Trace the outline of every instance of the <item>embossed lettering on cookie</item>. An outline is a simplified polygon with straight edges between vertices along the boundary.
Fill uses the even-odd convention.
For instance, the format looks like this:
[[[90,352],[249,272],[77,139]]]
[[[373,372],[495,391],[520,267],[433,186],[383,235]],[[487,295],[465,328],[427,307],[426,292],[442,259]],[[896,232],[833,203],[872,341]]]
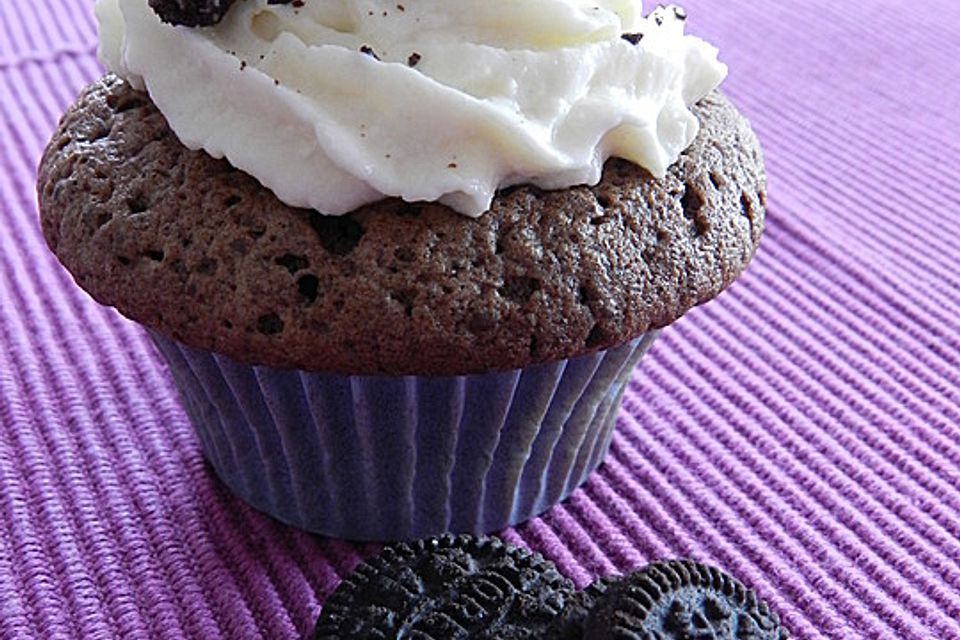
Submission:
[[[742,583],[718,569],[687,560],[676,560],[651,564],[639,571],[609,585],[595,601],[584,623],[582,640],[643,640],[649,638],[660,640],[787,640],[791,634],[780,624],[779,616]]]
[[[574,597],[574,585],[560,574],[553,564],[536,554],[506,545],[494,538],[445,537],[408,544],[398,544],[386,548],[381,555],[360,566],[324,605],[315,633],[315,640],[354,640],[396,638],[459,640],[517,640],[549,637],[548,629]]]
[[[221,21],[236,0],[149,0],[149,5],[165,23],[191,27],[204,27],[214,25]],[[268,4],[275,5],[302,2],[302,0],[268,0]]]

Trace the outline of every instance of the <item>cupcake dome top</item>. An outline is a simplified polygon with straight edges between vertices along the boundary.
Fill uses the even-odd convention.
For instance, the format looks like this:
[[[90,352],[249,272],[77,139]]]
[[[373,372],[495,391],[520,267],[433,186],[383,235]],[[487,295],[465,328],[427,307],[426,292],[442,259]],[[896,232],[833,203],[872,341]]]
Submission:
[[[759,144],[747,123],[721,94],[713,94],[694,107],[702,126],[700,136],[660,180],[626,161],[608,160],[599,185],[547,192],[526,185],[499,192],[488,214],[474,220],[438,204],[411,204],[388,198],[343,217],[325,217],[314,211],[289,207],[249,176],[225,162],[182,146],[148,96],[113,75],[87,89],[65,116],[41,163],[38,186],[43,229],[49,244],[81,286],[106,305],[189,346],[216,351],[247,363],[349,374],[452,375],[513,368],[570,357],[620,344],[673,321],[693,306],[714,297],[743,271],[759,244],[764,219],[766,184]]]

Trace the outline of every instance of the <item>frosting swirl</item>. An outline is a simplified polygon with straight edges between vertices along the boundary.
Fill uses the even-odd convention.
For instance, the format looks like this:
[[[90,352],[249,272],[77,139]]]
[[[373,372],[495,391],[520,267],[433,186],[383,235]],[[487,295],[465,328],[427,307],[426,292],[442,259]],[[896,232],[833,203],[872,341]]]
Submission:
[[[469,217],[486,212],[497,189],[526,182],[549,190],[599,182],[605,160],[613,156],[631,160],[660,177],[697,135],[698,121],[688,108],[715,88],[727,73],[713,46],[684,33],[685,14],[670,6],[643,18],[639,0],[384,0],[314,0],[276,5],[260,0],[237,1],[220,24],[205,29],[164,25],[145,0],[98,0],[96,9],[101,28],[100,57],[110,69],[148,92],[184,145],[224,158],[257,179],[287,204],[336,215],[391,195],[410,201],[439,201]]]

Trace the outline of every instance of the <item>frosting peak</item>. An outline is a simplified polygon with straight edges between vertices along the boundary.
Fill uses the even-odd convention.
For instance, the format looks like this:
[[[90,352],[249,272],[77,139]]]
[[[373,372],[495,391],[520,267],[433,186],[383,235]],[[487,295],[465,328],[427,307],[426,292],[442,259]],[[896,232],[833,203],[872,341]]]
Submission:
[[[471,217],[484,213],[498,188],[525,182],[549,189],[599,181],[606,158],[622,156],[660,177],[697,135],[698,123],[688,107],[714,89],[727,73],[712,46],[684,33],[684,14],[668,6],[644,18],[637,0],[391,0],[306,0],[302,3],[271,5],[265,0],[238,0],[218,26],[199,29],[164,25],[144,0],[98,0],[97,13],[101,26],[101,57],[111,70],[146,88],[185,146],[227,158],[293,206],[310,207],[327,214],[342,214],[386,196],[442,202]]]

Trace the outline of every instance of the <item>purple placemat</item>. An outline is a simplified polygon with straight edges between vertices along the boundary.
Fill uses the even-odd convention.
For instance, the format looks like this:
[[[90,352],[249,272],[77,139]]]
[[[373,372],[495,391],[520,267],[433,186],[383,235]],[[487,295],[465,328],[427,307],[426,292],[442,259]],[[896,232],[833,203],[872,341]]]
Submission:
[[[770,599],[799,638],[960,638],[960,118],[960,5],[949,0],[765,2],[689,0],[692,29],[716,42],[733,70],[726,89],[753,121],[767,149],[771,196],[767,237],[751,271],[717,302],[693,312],[665,333],[634,375],[606,466],[567,503],[503,537],[544,552],[581,586],[597,575],[628,571],[654,558],[690,556],[725,567]],[[3,0],[0,4],[0,608],[1,638],[297,638],[310,629],[324,599],[361,558],[377,549],[317,538],[277,524],[239,503],[212,477],[164,369],[143,331],[85,297],[46,250],[35,218],[35,164],[62,110],[101,70],[94,57],[95,29],[90,0]]]

